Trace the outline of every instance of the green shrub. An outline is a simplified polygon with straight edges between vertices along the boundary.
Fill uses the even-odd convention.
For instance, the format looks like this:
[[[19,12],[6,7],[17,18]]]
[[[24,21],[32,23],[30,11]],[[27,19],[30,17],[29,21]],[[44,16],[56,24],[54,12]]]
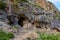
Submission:
[[[38,35],[40,36],[36,39],[39,40],[60,40],[60,35],[58,34],[52,34],[42,33]]]
[[[13,33],[11,32],[7,34],[9,38],[13,39],[14,37]]]
[[[6,6],[6,4],[1,1],[0,2],[0,8],[1,10],[5,10]]]
[[[0,30],[0,40],[9,40],[15,37],[14,36],[12,33],[7,33],[2,30]]]

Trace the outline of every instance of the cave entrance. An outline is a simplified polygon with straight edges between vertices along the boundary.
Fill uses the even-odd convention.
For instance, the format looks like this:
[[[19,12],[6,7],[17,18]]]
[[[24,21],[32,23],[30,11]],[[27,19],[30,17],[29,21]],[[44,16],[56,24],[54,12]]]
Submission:
[[[23,26],[23,21],[26,21],[27,19],[27,17],[26,16],[21,14],[22,15],[19,15],[18,23],[22,28]]]

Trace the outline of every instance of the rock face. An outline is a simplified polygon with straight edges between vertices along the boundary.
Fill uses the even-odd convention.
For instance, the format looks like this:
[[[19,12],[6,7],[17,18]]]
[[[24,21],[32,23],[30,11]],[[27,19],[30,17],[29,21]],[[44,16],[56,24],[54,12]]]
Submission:
[[[35,3],[34,0],[32,2],[36,5],[42,7],[40,8],[44,8],[42,9],[48,11],[55,13],[56,14],[60,13],[59,12],[55,5],[52,3],[46,0],[35,0]]]
[[[35,2],[37,3],[35,4],[41,6],[44,10],[48,10],[48,5],[47,7],[48,3],[47,0],[36,0]]]
[[[0,21],[0,29],[4,30],[6,32],[10,32],[14,30],[10,29],[11,25],[10,27],[7,23],[3,22]]]
[[[56,11],[56,9],[54,9],[55,8],[55,6],[53,6],[54,5],[47,2],[47,0],[34,0],[32,1],[32,0],[28,0],[30,3],[24,3],[22,2],[20,3],[18,2],[16,3],[16,0],[15,1],[12,1],[12,0],[8,0],[7,7],[6,11],[2,11],[2,10],[0,10],[0,20],[2,21],[0,22],[0,29],[10,32],[13,32],[15,35],[16,38],[13,39],[13,40],[20,40],[21,39],[21,40],[33,40],[34,37],[34,40],[35,40],[35,38],[37,38],[37,36],[38,34],[35,32],[38,30],[40,31],[41,28],[43,29],[44,28],[48,29],[48,28],[55,29],[57,30],[60,31],[60,21],[55,19],[54,17],[55,16],[55,11]],[[52,6],[54,7],[53,9],[52,9]],[[44,10],[42,10],[42,7]],[[51,8],[51,10],[48,9]],[[16,11],[16,9],[19,9]],[[12,26],[14,26],[13,28]],[[21,39],[22,36],[22,39]],[[30,4],[30,3],[32,3]],[[37,6],[37,5],[39,5]],[[40,6],[42,6],[40,7]],[[53,10],[51,11],[51,10]],[[52,12],[52,11],[54,11]],[[5,2],[6,2],[6,1]],[[16,4],[15,4],[16,3]],[[50,5],[50,6],[49,5]],[[15,27],[16,26],[16,27]]]
[[[23,34],[16,36],[16,38],[12,40],[35,40],[38,36],[38,34],[37,33],[33,31],[28,31],[30,32],[25,33],[22,35]]]
[[[48,5],[49,9],[48,7],[49,11],[50,11],[56,14],[59,14],[59,11],[54,4],[48,1]]]
[[[27,20],[27,21],[35,24],[35,22],[39,22],[39,25],[41,23],[45,25],[45,24],[50,24],[51,25],[52,21],[54,18],[53,18],[54,17],[54,13],[50,11],[45,11],[45,10],[48,10],[47,8],[49,7],[50,8],[49,6],[47,7],[48,4],[47,4],[48,3],[47,0],[35,0],[35,1],[33,0],[33,1],[32,0],[29,0],[31,2],[32,1],[32,2],[36,2],[37,5],[40,5],[41,7],[36,6],[32,4],[29,4],[29,3],[18,3],[16,4],[18,6],[18,4],[19,4],[19,10],[18,11],[17,14],[14,12],[14,9],[13,9],[14,6],[13,6],[13,3],[15,3],[16,2],[16,0],[15,1],[8,1],[8,2],[12,2],[12,4],[9,5],[9,10],[10,10],[10,13],[8,13],[8,10],[7,13],[5,13],[5,16],[3,12],[3,17],[0,18],[5,19],[5,20],[2,20],[6,22],[5,20],[8,20],[8,22],[7,23],[11,25],[19,25],[23,27],[25,23],[22,23]],[[42,10],[41,7],[43,7],[45,10]],[[10,9],[10,6],[12,9]],[[13,14],[12,11],[13,11]],[[49,3],[49,4],[51,4]],[[43,6],[43,5],[45,5]],[[6,15],[6,14],[8,14]],[[52,6],[51,6],[52,7]],[[51,8],[52,9],[52,8]],[[54,9],[55,10],[55,9]],[[2,16],[2,15],[1,16]]]

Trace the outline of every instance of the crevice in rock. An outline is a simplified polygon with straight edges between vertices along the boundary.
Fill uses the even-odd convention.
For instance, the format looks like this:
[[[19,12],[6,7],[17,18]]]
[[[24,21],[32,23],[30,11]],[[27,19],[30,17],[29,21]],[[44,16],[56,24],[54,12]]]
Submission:
[[[20,26],[23,26],[23,22],[25,19],[26,18],[23,17],[19,18],[18,23]]]
[[[8,22],[9,20],[8,24],[10,25],[14,23],[14,21],[12,20],[14,20],[12,16],[7,16]]]
[[[26,16],[22,14],[20,14],[18,19],[18,23],[22,28],[24,24],[23,25],[23,21],[24,21],[28,20]]]
[[[57,28],[53,28],[53,30],[58,30],[56,31],[60,32],[60,30]]]

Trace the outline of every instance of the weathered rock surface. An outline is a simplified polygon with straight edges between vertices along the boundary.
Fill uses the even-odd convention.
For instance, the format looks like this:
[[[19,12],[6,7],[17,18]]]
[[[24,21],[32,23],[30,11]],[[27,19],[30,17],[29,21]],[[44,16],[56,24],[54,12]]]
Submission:
[[[26,31],[25,33],[23,32],[22,34],[15,36],[17,37],[12,40],[33,40],[34,39],[35,40],[38,36],[38,34],[36,32],[32,31]],[[24,33],[24,34],[23,35],[23,33]]]
[[[54,18],[54,13],[45,11],[43,10],[39,7],[35,6],[31,4],[25,3],[19,3],[19,8],[20,8],[18,13],[16,14],[13,13],[9,15],[8,13],[1,10],[0,13],[0,21],[1,19],[0,25],[0,29],[1,29],[8,32],[13,32],[15,36],[15,38],[11,40],[34,40],[32,39],[36,40],[34,39],[37,38],[38,33],[37,35],[36,31],[37,30],[41,31],[41,27],[42,29],[44,28],[49,29],[47,28],[55,29],[59,31],[60,31],[60,21],[59,21],[55,19]],[[12,10],[13,10],[13,9],[12,8]],[[44,31],[45,30],[43,30],[43,31]]]
[[[11,30],[10,29],[11,25],[10,27],[7,23],[3,22],[0,21],[0,29],[5,30],[3,31],[10,32]]]

